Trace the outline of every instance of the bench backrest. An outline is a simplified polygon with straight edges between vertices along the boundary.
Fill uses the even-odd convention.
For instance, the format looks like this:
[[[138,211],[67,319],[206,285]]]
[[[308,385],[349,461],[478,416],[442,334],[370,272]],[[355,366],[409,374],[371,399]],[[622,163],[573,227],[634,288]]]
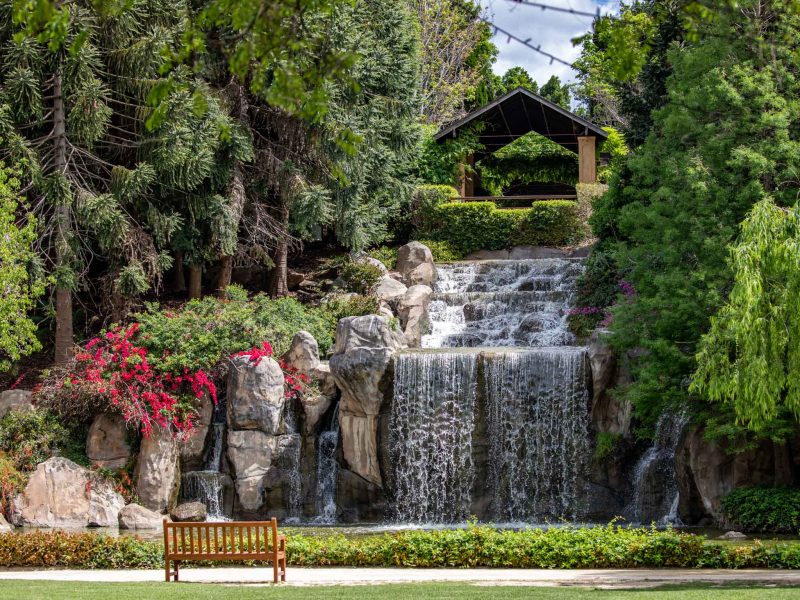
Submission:
[[[165,556],[170,559],[183,560],[270,560],[274,554],[278,537],[277,528],[277,520],[274,518],[268,521],[230,522],[183,522],[175,523],[164,520],[164,536]]]

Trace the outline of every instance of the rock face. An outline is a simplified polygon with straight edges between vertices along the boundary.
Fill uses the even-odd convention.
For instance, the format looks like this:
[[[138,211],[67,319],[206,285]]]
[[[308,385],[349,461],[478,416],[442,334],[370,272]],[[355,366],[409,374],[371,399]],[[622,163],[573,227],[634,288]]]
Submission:
[[[618,359],[611,347],[594,339],[587,349],[591,367],[593,396],[592,401],[592,420],[595,431],[623,435],[629,435],[633,411],[630,403],[616,400],[609,390],[630,380],[630,375]]]
[[[428,332],[430,325],[428,313],[428,308],[433,291],[428,285],[412,285],[397,302],[397,313],[404,331],[407,344],[411,347],[420,347],[422,335]]]
[[[342,394],[339,407],[343,456],[347,467],[364,479],[376,485],[381,485],[382,481],[377,452],[377,436],[378,416],[382,407],[389,379],[386,375],[393,353],[406,346],[403,334],[391,328],[388,321],[377,315],[342,318],[337,327],[335,351],[330,361],[331,371]]]
[[[137,504],[128,504],[121,509],[118,516],[119,529],[156,529],[161,528],[164,516]]]
[[[788,446],[775,444],[767,440],[761,442],[757,448],[737,453],[729,453],[720,442],[705,440],[703,427],[693,427],[683,436],[675,456],[677,478],[680,492],[680,517],[688,524],[722,520],[721,501],[734,488],[763,485],[778,486],[794,484],[792,456]]]
[[[328,364],[320,360],[318,344],[313,335],[305,331],[300,331],[294,336],[290,348],[283,357],[287,366],[295,369],[300,373],[307,375],[319,385],[320,394],[304,394],[301,401],[306,418],[305,425],[307,433],[314,432],[321,418],[328,410],[336,394],[336,386]]]
[[[230,429],[259,430],[275,436],[278,432],[285,404],[284,383],[283,371],[273,358],[263,358],[256,364],[245,355],[232,359],[228,387],[228,397],[236,400],[228,403],[228,421]]]
[[[0,512],[0,533],[9,533],[13,531],[13,527],[7,522],[3,514]]]
[[[199,417],[195,424],[194,430],[191,437],[180,444],[180,452],[181,462],[184,470],[195,470],[202,469],[204,460],[204,450],[207,441],[209,430],[214,412],[214,404],[210,397],[206,395],[199,401],[198,411]]]
[[[137,493],[142,505],[151,510],[163,513],[168,511],[176,503],[180,481],[179,454],[178,444],[169,430],[158,427],[154,427],[149,438],[143,438],[134,473],[134,479]]]
[[[379,281],[374,290],[374,293],[379,300],[389,303],[390,305],[405,294],[407,290],[407,286],[389,275],[384,275]]]
[[[177,506],[170,511],[170,516],[174,522],[204,522],[207,517],[207,513],[206,506],[200,502],[187,502]]]
[[[53,457],[38,465],[22,493],[14,499],[12,511],[12,520],[16,526],[49,527],[109,527],[118,525],[118,515],[124,504],[124,498],[113,489],[112,484],[102,479],[90,471],[63,457]]]
[[[276,444],[275,437],[258,430],[247,430],[243,431],[229,431],[227,454],[235,475],[235,487],[239,503],[243,510],[249,512],[257,511],[263,503],[264,481],[272,462],[272,457]]]
[[[104,413],[97,416],[90,427],[87,438],[86,447],[87,456],[95,467],[118,469],[124,467],[130,458],[131,453],[127,438],[127,430],[125,422],[121,415],[113,413]]]
[[[397,270],[402,276],[404,282],[407,286],[420,285],[432,286],[437,281],[437,272],[430,249],[426,246],[416,241],[413,241],[401,247],[398,251]]]
[[[32,392],[27,390],[15,390],[7,390],[0,393],[0,419],[2,419],[6,414],[12,410],[16,410],[27,411],[32,410]]]

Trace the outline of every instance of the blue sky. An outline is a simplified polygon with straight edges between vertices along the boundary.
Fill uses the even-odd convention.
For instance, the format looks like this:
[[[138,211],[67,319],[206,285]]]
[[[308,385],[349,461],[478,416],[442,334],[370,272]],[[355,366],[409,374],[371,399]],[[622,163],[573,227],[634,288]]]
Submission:
[[[592,18],[546,10],[505,0],[481,0],[482,6],[486,9],[487,17],[501,27],[524,39],[531,38],[531,43],[569,62],[575,60],[579,54],[578,48],[573,46],[571,40],[591,30]],[[508,43],[506,37],[499,34],[493,39],[499,50],[498,60],[494,66],[495,73],[502,74],[509,68],[517,65],[522,66],[541,84],[555,74],[567,81],[574,81],[575,73],[568,67],[558,63],[550,64],[549,59],[514,41]],[[541,0],[541,3],[594,13],[599,5],[601,12],[612,12],[618,9],[619,0]]]

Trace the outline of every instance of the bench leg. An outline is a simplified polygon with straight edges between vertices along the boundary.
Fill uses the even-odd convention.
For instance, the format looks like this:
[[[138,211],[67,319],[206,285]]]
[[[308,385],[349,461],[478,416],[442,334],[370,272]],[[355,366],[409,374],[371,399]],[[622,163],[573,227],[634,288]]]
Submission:
[[[174,564],[175,568],[174,573],[174,581],[177,582],[179,581],[179,561],[175,561]]]
[[[277,558],[278,557],[274,557],[272,563],[273,561],[273,574],[274,578],[273,581],[276,585],[279,581],[279,562]]]
[[[282,582],[286,582],[286,560],[285,555],[281,562],[282,564],[281,580]]]
[[[165,558],[165,574],[166,582],[170,582],[171,578],[170,564],[170,560],[167,558]]]

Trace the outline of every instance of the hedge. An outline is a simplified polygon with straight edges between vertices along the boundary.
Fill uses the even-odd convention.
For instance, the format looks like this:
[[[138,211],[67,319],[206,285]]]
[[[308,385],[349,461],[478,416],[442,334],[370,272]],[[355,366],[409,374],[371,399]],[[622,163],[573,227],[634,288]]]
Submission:
[[[706,542],[703,537],[667,529],[617,527],[612,524],[606,526],[514,530],[499,530],[491,527],[471,525],[463,530],[409,531],[361,536],[330,535],[326,536],[288,535],[288,564],[298,566],[411,567],[588,568],[680,567],[685,568],[800,568],[800,544],[777,543],[773,544],[731,545]],[[59,531],[0,534],[0,568],[34,567],[87,568],[158,568],[163,566],[163,548],[161,543],[134,538]]]
[[[797,533],[800,529],[800,489],[783,487],[753,487],[735,489],[726,496],[722,502],[723,513],[728,521],[744,531],[782,533]]]
[[[432,232],[432,238],[448,242],[459,252],[465,255],[478,250],[498,250],[520,245],[535,245],[564,246],[581,241],[586,236],[586,226],[581,218],[578,204],[565,200],[533,201],[531,208],[499,209],[491,202],[446,203],[435,208],[435,220],[437,225]]]
[[[460,195],[454,186],[444,185],[424,184],[416,187],[412,193],[410,205],[410,214],[411,222],[417,235],[424,235],[429,233],[435,228],[436,220],[436,210],[440,205],[451,202]]]

